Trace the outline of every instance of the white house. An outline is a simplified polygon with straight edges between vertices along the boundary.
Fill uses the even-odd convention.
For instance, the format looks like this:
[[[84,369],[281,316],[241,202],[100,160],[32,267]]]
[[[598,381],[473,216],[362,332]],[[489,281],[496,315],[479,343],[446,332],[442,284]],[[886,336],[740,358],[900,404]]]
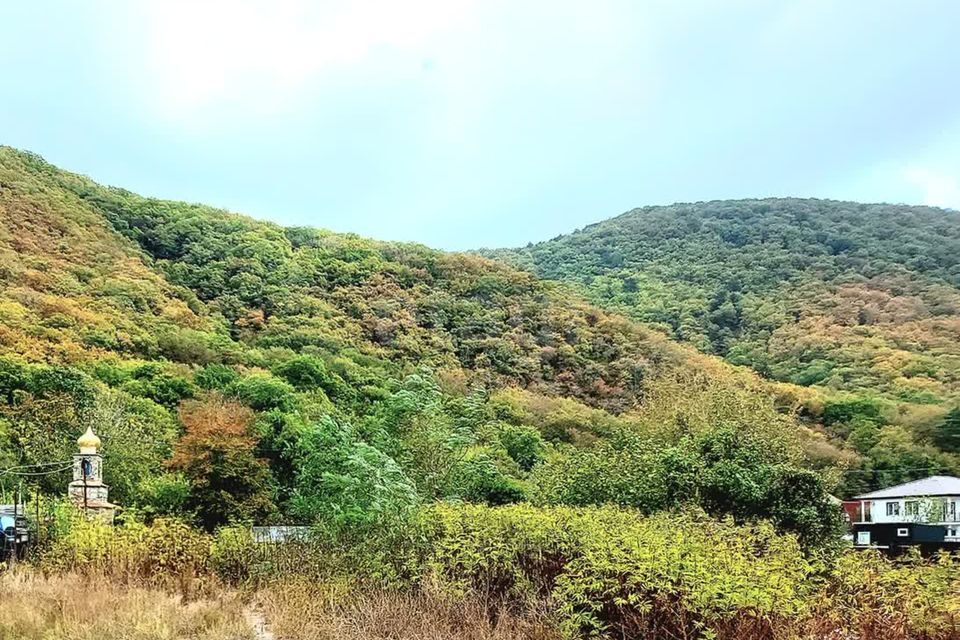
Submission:
[[[855,496],[852,500],[859,503],[858,513],[860,518],[853,524],[868,524],[917,523],[943,526],[945,540],[960,540],[960,522],[958,518],[960,498],[960,478],[949,476],[932,476],[926,478]]]

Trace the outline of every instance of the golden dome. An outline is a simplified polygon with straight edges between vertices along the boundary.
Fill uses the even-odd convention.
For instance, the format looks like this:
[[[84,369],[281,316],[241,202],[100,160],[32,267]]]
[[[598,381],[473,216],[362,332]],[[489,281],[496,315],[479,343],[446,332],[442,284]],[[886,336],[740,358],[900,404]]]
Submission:
[[[77,441],[77,443],[81,450],[88,449],[98,450],[101,445],[101,441],[99,437],[94,434],[91,427],[88,427],[86,431]]]

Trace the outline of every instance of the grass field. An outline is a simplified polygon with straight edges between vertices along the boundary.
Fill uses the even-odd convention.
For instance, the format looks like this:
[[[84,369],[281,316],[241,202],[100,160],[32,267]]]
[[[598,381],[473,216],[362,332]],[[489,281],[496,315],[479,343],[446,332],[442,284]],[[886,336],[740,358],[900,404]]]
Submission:
[[[261,590],[256,597],[257,606],[279,640],[443,640],[455,638],[459,640],[558,640],[559,636],[545,615],[530,611],[522,616],[500,608],[489,608],[476,599],[449,600],[423,593],[394,593],[381,591],[368,594],[336,594],[306,583],[288,582]]]
[[[447,601],[433,596],[377,592],[365,595],[333,594],[330,590],[304,582],[283,583],[252,594],[213,589],[204,597],[189,600],[167,591],[72,574],[45,577],[34,571],[0,574],[0,640],[414,640],[437,640],[455,638],[467,640],[553,640],[559,637],[544,617],[530,614],[522,617],[501,609],[492,613],[478,601]],[[267,631],[258,628],[260,619],[267,623]]]
[[[0,640],[255,640],[253,631],[243,615],[244,603],[238,596],[228,594],[186,602],[179,596],[158,590],[117,584],[110,581],[69,575],[46,578],[34,573],[19,572],[0,575]]]

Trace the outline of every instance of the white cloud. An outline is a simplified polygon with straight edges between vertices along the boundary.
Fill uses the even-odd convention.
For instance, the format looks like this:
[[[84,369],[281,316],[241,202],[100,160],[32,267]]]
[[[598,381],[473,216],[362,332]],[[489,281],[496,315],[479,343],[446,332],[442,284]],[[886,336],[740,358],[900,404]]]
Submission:
[[[908,183],[921,189],[922,193],[923,203],[927,205],[960,209],[960,183],[955,175],[948,175],[938,171],[922,167],[909,167],[904,171],[904,176]]]
[[[348,2],[331,2],[248,0],[162,0],[143,5],[141,18],[147,34],[140,46],[149,75],[150,101],[161,114],[181,121],[207,110],[211,114],[235,109],[257,112],[288,108],[300,92],[304,91],[324,73],[335,72],[363,62],[376,53],[403,58],[415,69],[430,52],[430,37],[466,22],[473,0],[352,0]]]

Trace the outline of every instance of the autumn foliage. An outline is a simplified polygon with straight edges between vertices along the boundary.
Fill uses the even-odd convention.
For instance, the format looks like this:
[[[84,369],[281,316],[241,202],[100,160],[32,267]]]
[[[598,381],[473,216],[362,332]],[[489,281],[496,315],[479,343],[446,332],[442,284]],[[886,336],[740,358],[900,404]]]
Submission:
[[[256,440],[250,432],[254,417],[253,411],[236,401],[213,395],[202,400],[186,402],[180,409],[179,416],[185,432],[175,445],[173,455],[168,464],[171,469],[180,472],[190,481],[192,488],[189,506],[195,509],[201,522],[209,528],[235,520],[264,521],[272,511],[270,488],[272,484],[269,466],[255,455]]]

